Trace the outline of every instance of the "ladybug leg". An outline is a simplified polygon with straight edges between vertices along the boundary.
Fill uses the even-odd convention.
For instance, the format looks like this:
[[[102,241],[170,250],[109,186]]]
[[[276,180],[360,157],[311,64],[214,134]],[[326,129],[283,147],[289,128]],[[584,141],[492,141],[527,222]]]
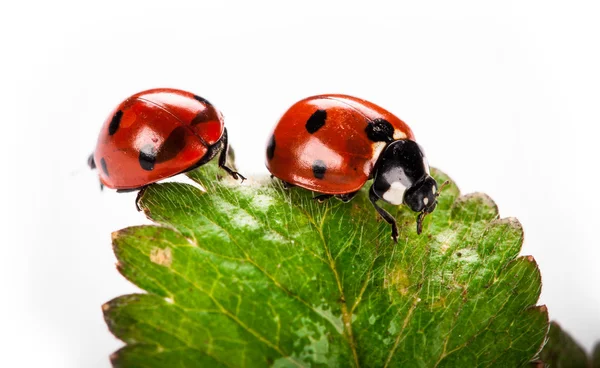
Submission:
[[[356,195],[359,192],[357,191],[349,193],[348,193],[336,195],[336,198],[346,203],[353,199]]]
[[[295,185],[290,183],[275,177],[272,173],[270,176],[271,179],[275,179],[281,182],[284,189],[286,190],[290,188],[297,186]]]
[[[90,154],[87,161],[88,161],[88,165],[92,171],[96,169],[96,166],[94,158],[94,153]],[[104,184],[99,179],[99,183],[100,189],[102,192],[104,188]]]
[[[88,160],[88,165],[92,171],[93,170],[96,169],[96,166],[94,158],[94,154],[93,153],[89,155]]]
[[[314,197],[313,196],[313,200],[315,200],[319,202],[320,203],[322,203],[329,199],[333,197],[333,195],[331,194],[320,194],[322,195],[318,195]]]
[[[116,192],[119,193],[128,193],[140,190],[146,187],[144,186],[142,186],[142,187],[126,189],[117,189]]]
[[[329,199],[334,196],[345,203],[349,202],[350,200],[354,198],[358,192],[359,191],[355,191],[355,192],[348,193],[335,195],[329,194],[323,194],[313,197],[314,200],[316,200],[321,203]]]
[[[382,208],[375,203],[380,199],[374,192],[373,186],[370,187],[369,194],[369,198],[371,202],[379,214],[387,223],[391,225],[392,229],[392,237],[395,243],[397,243],[398,233],[397,225],[395,219],[392,215]]]
[[[218,162],[219,167],[226,171],[230,175],[235,179],[241,178],[242,182],[247,179],[243,175],[237,172],[226,166],[227,155],[229,146],[228,145],[228,139],[226,127],[223,132],[222,141],[222,147]]]
[[[290,188],[295,187],[295,185],[288,182],[282,180],[281,182],[282,182],[284,189],[286,189],[286,190]]]

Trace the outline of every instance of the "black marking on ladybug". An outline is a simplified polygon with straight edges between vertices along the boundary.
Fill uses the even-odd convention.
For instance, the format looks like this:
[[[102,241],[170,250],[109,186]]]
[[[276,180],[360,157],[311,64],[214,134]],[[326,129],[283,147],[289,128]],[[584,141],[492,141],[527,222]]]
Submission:
[[[270,139],[267,148],[267,156],[269,160],[273,159],[276,146],[276,143],[274,134],[273,134]]]
[[[215,109],[207,107],[200,111],[194,118],[189,125],[193,126],[210,121],[218,121],[219,117]]]
[[[307,121],[305,126],[307,131],[311,134],[317,132],[320,128],[324,126],[327,118],[327,114],[326,110],[316,110],[310,117]]]
[[[365,129],[366,134],[371,141],[378,142],[389,142],[393,141],[394,127],[386,119],[378,118],[373,120],[369,123]]]
[[[108,171],[106,162],[104,158],[101,158],[100,162],[103,171],[106,176],[109,176],[109,172]]]
[[[315,160],[313,163],[312,168],[313,174],[315,178],[319,179],[323,179],[327,169],[324,161],[320,160]]]
[[[108,128],[108,132],[110,136],[114,135],[117,131],[119,128],[122,116],[123,116],[123,112],[122,110],[118,110],[112,118]]]
[[[185,148],[186,144],[185,136],[186,137],[187,128],[183,126],[179,126],[172,131],[160,147],[156,156],[156,162],[164,162],[170,160],[174,158]]]
[[[149,171],[153,171],[154,167],[157,157],[157,151],[153,144],[147,144],[140,149],[139,157],[139,161],[140,165],[144,170]]]
[[[195,95],[194,94],[194,99],[196,99],[196,100],[205,104],[209,106],[213,106],[212,105],[209,101],[202,97]]]

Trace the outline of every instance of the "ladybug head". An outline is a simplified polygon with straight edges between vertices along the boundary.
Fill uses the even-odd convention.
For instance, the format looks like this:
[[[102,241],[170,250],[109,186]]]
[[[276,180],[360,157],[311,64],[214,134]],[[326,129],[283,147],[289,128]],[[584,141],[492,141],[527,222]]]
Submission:
[[[405,198],[405,204],[409,206],[414,211],[419,212],[417,219],[417,234],[421,234],[424,217],[434,211],[438,202],[437,200],[443,187],[450,183],[447,179],[438,189],[437,182],[431,176],[427,176],[423,180],[418,182],[412,187],[406,191]]]
[[[435,179],[428,175],[417,182],[405,192],[404,203],[412,210],[419,213],[417,220],[417,234],[421,234],[424,217],[434,211],[437,205],[437,198],[439,195],[439,191]]]
[[[405,204],[416,212],[422,212],[425,207],[433,206],[432,211],[435,206],[435,193],[438,187],[435,181],[429,174],[429,166],[421,148],[417,143],[411,140],[397,140],[387,145],[381,154],[375,168],[373,188],[374,193],[381,199],[393,205]]]
[[[411,140],[399,140],[391,143],[384,149],[377,164],[372,191],[379,198],[391,204],[398,205],[404,204],[414,211],[419,213],[417,220],[417,232],[420,233],[424,217],[435,210],[439,193],[437,183],[434,178],[429,175],[429,167],[421,147],[415,142]]]
[[[430,176],[428,175],[423,177],[406,190],[404,196],[404,202],[412,211],[423,213],[429,213],[433,212],[437,205],[437,182]]]

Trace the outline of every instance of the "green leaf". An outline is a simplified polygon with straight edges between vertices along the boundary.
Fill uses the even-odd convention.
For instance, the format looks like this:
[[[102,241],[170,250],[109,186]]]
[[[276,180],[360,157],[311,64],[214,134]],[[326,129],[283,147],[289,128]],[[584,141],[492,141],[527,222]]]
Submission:
[[[112,333],[127,344],[111,357],[114,366],[131,367],[454,367],[490,366],[515,367],[527,365],[541,349],[548,327],[546,306],[535,306],[541,287],[540,273],[532,256],[518,257],[524,233],[517,219],[500,219],[495,203],[485,194],[460,195],[453,182],[443,190],[437,210],[425,220],[423,235],[416,235],[415,214],[403,207],[385,207],[397,217],[400,233],[398,245],[391,242],[389,225],[379,219],[364,191],[347,204],[333,199],[323,204],[312,200],[312,193],[299,188],[283,189],[279,183],[268,178],[248,181],[242,185],[228,178],[212,163],[188,174],[207,191],[188,184],[168,183],[150,186],[141,196],[140,207],[157,226],[130,227],[112,234],[119,271],[129,280],[149,293],[117,297],[103,306],[105,319]],[[446,174],[433,170],[438,181],[447,180]]]
[[[592,365],[590,365],[594,368],[600,368],[600,343],[597,343],[594,348],[592,354]]]
[[[540,359],[544,366],[548,368],[585,368],[592,367],[592,362],[588,357],[583,348],[579,346],[577,342],[559,326],[556,322],[551,322],[547,342],[540,354]],[[595,359],[597,365],[600,363]]]

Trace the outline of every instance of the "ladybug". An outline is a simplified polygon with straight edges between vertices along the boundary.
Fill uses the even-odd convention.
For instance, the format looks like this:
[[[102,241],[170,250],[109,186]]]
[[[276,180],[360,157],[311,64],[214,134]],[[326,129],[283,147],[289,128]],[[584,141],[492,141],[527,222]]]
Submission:
[[[396,221],[392,215],[376,204],[380,199],[393,205],[405,204],[412,210],[419,213],[417,220],[417,234],[421,233],[424,216],[434,211],[439,193],[437,182],[430,174],[430,169],[422,148],[415,140],[414,134],[406,123],[384,109],[370,102],[351,96],[336,94],[327,94],[309,97],[296,103],[285,112],[275,127],[268,142],[266,152],[266,166],[273,176],[283,181],[285,186],[298,186],[321,194],[314,198],[323,201],[333,196],[345,202],[350,201],[368,180],[374,179],[369,191],[369,199],[381,217],[391,225],[393,241],[397,242],[398,232]]]
[[[89,158],[89,165],[93,169],[99,166],[99,178],[102,185],[123,192],[141,189],[152,183],[196,168],[206,163],[219,154],[218,165],[234,178],[245,180],[245,177],[226,166],[228,143],[227,131],[224,125],[222,114],[207,100],[192,93],[175,89],[161,88],[140,92],[126,99],[109,115],[100,132],[95,151]]]

